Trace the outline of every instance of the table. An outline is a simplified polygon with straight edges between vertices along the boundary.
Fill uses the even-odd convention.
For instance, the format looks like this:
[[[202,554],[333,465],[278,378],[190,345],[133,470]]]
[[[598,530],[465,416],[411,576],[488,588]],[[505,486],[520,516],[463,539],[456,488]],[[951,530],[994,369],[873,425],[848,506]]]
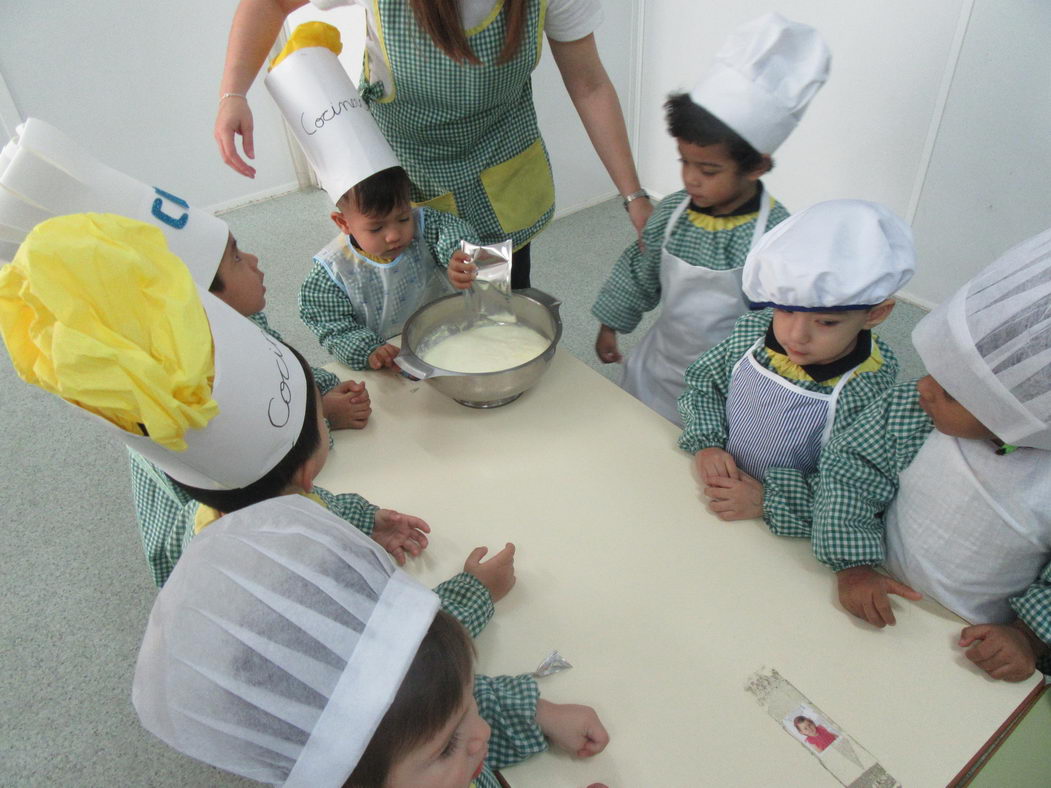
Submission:
[[[964,622],[934,603],[894,603],[898,624],[880,632],[838,608],[833,575],[813,559],[807,542],[774,537],[759,520],[726,524],[708,513],[688,455],[676,448],[677,428],[561,349],[545,376],[516,402],[493,410],[469,410],[422,383],[387,372],[366,376],[375,412],[366,430],[335,433],[336,445],[317,483],[333,491],[355,491],[381,506],[421,516],[433,527],[429,549],[407,569],[430,586],[458,572],[473,546],[516,544],[517,585],[498,606],[495,618],[477,640],[480,673],[530,673],[553,648],[574,663],[574,669],[540,680],[541,694],[554,701],[594,705],[612,735],[605,753],[584,762],[549,752],[504,771],[513,788],[581,786],[600,780],[613,788],[716,785],[836,786],[838,781],[744,689],[751,675],[773,667],[906,786],[946,785],[1008,720],[1043,690],[1039,675],[1017,685],[992,681],[967,661],[955,644]],[[342,377],[361,377],[333,364]]]

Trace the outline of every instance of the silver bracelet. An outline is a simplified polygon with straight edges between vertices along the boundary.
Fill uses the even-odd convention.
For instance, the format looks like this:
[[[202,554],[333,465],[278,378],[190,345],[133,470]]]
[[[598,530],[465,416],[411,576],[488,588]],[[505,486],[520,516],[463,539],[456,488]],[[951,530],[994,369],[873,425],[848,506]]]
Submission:
[[[224,100],[230,97],[237,97],[247,99],[246,94],[233,92],[228,92],[221,95],[219,101],[220,103]]]
[[[650,199],[650,196],[645,189],[639,189],[639,190],[623,197],[622,198],[624,210],[628,210],[630,204],[633,200],[641,198]]]

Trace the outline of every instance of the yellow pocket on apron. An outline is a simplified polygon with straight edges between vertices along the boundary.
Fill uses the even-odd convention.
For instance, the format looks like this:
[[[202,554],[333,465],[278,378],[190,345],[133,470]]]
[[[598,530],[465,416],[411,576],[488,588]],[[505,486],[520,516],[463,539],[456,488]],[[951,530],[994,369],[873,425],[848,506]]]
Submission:
[[[458,208],[454,194],[451,192],[447,192],[438,196],[422,202],[414,203],[415,207],[425,206],[431,209],[459,216]]]
[[[554,183],[542,142],[539,138],[519,154],[506,161],[481,171],[480,178],[494,212],[504,232],[511,233],[531,227],[545,215],[554,203]]]

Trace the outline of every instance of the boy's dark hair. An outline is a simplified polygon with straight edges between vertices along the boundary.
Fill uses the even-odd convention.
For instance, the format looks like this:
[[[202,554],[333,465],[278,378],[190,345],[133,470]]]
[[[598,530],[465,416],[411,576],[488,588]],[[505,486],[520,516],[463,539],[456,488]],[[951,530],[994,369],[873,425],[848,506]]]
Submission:
[[[664,105],[668,130],[671,136],[699,146],[706,146],[722,143],[727,146],[730,157],[737,163],[739,173],[751,172],[763,163],[763,155],[729,126],[703,107],[695,103],[688,94],[670,94]],[[771,170],[774,165],[771,159]]]
[[[337,207],[343,209],[346,205],[367,216],[384,216],[401,207],[410,205],[412,184],[405,170],[398,165],[375,173],[349,189],[337,202]]]
[[[294,475],[315,452],[320,444],[321,437],[316,418],[317,400],[317,390],[311,368],[298,351],[286,345],[301,365],[306,378],[307,390],[304,420],[299,436],[290,451],[264,476],[246,487],[227,490],[209,490],[189,486],[169,477],[175,485],[196,500],[225,514],[277,496],[283,493],[289,485]]]
[[[465,688],[472,683],[474,648],[469,636],[461,623],[443,610],[439,610],[426,634],[392,703],[343,788],[374,788],[383,785],[392,766],[406,754],[442,729],[461,705]]]
[[[216,294],[220,293],[224,290],[225,286],[218,271],[217,271],[208,289],[210,293]]]

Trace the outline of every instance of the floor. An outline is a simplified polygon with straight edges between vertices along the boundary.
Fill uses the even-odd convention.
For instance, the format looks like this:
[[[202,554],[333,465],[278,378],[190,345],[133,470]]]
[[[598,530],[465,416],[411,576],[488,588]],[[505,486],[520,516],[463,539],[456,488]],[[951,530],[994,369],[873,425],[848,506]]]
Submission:
[[[0,416],[0,500],[3,504],[0,640],[3,644],[0,677],[0,786],[232,786],[249,784],[178,755],[141,730],[129,699],[137,648],[155,593],[142,554],[131,504],[126,456],[119,442],[51,396],[19,381],[9,364],[0,364],[0,385],[5,405]],[[533,285],[562,298],[563,347],[609,377],[618,378],[620,369],[601,365],[592,352],[597,326],[588,310],[612,263],[633,236],[618,201],[610,201],[556,221],[533,245]],[[225,215],[242,248],[259,255],[267,279],[269,322],[316,364],[329,360],[297,318],[296,293],[314,253],[337,232],[327,217],[331,209],[323,192],[297,193],[242,208]],[[907,337],[923,311],[901,303],[880,333],[894,347],[902,361],[902,378],[919,376],[923,369]],[[629,349],[642,330],[626,338],[621,349]]]

